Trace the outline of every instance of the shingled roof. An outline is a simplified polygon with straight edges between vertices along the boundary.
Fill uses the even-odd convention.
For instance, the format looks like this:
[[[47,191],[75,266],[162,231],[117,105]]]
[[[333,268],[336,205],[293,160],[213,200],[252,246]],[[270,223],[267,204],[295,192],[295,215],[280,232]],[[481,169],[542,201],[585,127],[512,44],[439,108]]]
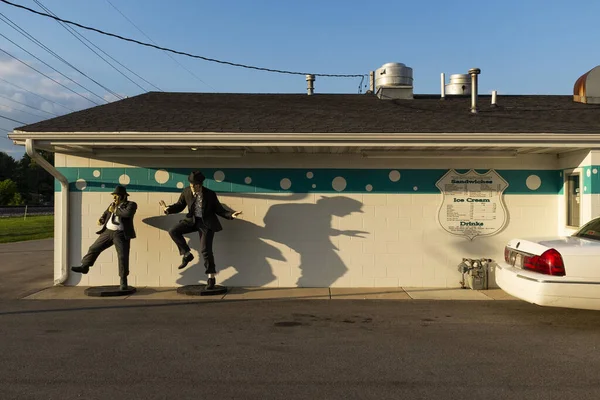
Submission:
[[[148,93],[21,127],[14,130],[28,132],[187,132],[302,133],[544,133],[600,133],[600,105],[590,105],[573,102],[572,96],[498,96],[498,107],[491,107],[490,96],[479,96],[478,101],[480,112],[474,115],[470,113],[470,97],[440,99],[439,95],[415,95],[415,100],[381,100],[371,94],[318,94],[310,96],[303,94],[269,94],[181,93],[151,92]]]

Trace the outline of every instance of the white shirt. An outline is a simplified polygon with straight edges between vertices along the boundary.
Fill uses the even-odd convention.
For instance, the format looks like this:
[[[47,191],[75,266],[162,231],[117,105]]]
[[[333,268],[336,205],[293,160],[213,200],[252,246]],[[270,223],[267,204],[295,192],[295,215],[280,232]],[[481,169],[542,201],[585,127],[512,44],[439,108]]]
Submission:
[[[106,227],[107,229],[115,231],[119,230],[123,230],[123,226],[121,222],[120,221],[120,217],[119,217],[113,214],[115,213],[111,213],[107,222]],[[113,215],[114,217],[114,221],[117,223],[113,223]]]

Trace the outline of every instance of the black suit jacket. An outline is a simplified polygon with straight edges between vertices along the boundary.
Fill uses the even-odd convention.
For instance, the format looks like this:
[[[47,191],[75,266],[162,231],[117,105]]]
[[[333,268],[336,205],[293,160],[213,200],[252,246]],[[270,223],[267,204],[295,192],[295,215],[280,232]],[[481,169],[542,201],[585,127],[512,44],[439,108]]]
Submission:
[[[233,212],[226,209],[221,205],[215,192],[202,186],[202,218],[205,225],[214,232],[218,232],[222,230],[222,226],[216,215],[226,219],[233,220],[232,216]],[[184,210],[187,205],[188,211],[186,218],[190,223],[195,223],[194,207],[195,197],[190,187],[188,185],[182,192],[177,202],[171,205],[166,208],[166,214],[178,213]]]
[[[123,228],[124,235],[126,239],[132,239],[136,237],[133,222],[133,218],[137,209],[137,203],[130,201],[126,201],[118,205],[115,211],[115,215],[119,217],[122,224]],[[107,208],[99,220],[102,224],[102,228],[96,233],[99,234],[103,233],[106,229],[106,225],[111,214]]]

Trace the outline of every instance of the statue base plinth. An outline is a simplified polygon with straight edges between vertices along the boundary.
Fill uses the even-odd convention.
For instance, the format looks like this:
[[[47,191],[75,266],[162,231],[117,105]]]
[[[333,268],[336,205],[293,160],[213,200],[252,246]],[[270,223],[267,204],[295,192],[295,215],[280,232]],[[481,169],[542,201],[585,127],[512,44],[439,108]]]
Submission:
[[[177,288],[177,293],[186,295],[191,296],[209,296],[226,294],[228,290],[226,286],[215,285],[214,289],[207,289],[205,284],[200,285],[188,285]]]
[[[111,286],[100,286],[90,287],[84,290],[84,294],[91,297],[102,297],[125,296],[130,295],[136,292],[136,287],[129,286],[124,290],[120,289],[120,285],[113,285]]]

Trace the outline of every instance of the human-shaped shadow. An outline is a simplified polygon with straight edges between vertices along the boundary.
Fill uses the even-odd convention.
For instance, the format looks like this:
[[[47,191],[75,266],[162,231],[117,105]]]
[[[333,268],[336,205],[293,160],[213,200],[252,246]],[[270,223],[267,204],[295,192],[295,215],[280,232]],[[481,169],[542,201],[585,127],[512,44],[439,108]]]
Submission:
[[[273,205],[268,211],[264,218],[265,226],[261,237],[284,244],[299,253],[301,275],[295,284],[300,287],[328,287],[345,274],[348,269],[335,250],[338,250],[329,237],[343,235],[353,237],[362,237],[369,232],[354,230],[337,230],[332,227],[332,216],[344,217],[354,213],[362,213],[362,203],[349,197],[338,196],[334,197],[323,197],[314,204],[307,203],[297,204],[290,203]]]
[[[223,231],[216,234],[213,246],[218,273],[231,266],[237,273],[219,284],[237,286],[264,286],[276,279],[268,259],[287,261],[281,251],[263,240],[270,240],[287,246],[299,254],[301,275],[296,284],[300,287],[328,287],[345,274],[348,269],[336,252],[337,248],[330,238],[342,235],[353,237],[364,237],[368,232],[353,230],[337,230],[332,227],[332,216],[344,217],[354,213],[362,213],[362,202],[342,196],[320,198],[316,203],[284,203],[271,206],[264,217],[264,228],[241,218],[231,221],[223,221]],[[182,285],[197,284],[206,279],[202,262],[194,260],[195,264],[182,271],[177,283]],[[182,215],[171,215],[146,218],[143,222],[166,232],[181,219]],[[192,249],[199,249],[199,238],[197,232],[186,235]],[[267,198],[270,196],[252,195],[252,198]]]
[[[213,245],[213,250],[218,273],[230,267],[234,268],[236,273],[218,284],[236,286],[242,285],[249,286],[263,286],[276,280],[268,259],[286,261],[279,249],[261,240],[261,232],[263,228],[243,219],[237,219],[233,221],[223,221],[224,230],[216,234]],[[190,266],[180,272],[181,276],[175,281],[181,285],[192,285],[207,281],[201,256],[197,257]],[[143,220],[143,222],[166,232],[184,217],[179,214],[151,217]],[[198,250],[200,245],[198,233],[193,232],[185,235],[191,248]]]

